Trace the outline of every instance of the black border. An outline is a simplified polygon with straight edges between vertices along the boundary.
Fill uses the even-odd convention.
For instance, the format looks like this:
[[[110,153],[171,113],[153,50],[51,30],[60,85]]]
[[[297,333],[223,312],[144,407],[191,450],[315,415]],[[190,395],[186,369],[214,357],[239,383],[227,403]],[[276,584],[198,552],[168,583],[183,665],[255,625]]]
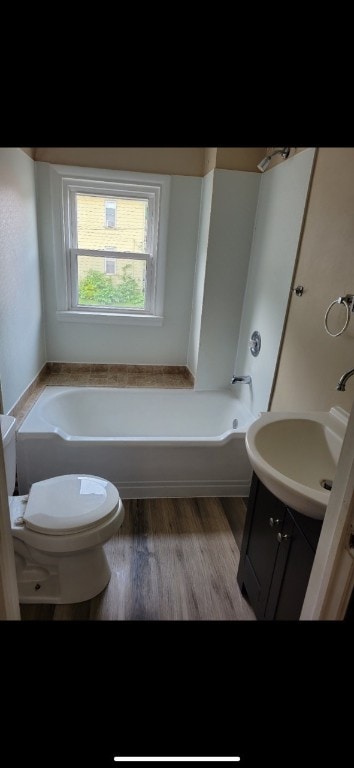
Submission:
[[[102,768],[114,765],[113,755],[241,755],[240,767],[270,765],[345,764],[350,756],[350,663],[352,652],[351,624],[343,622],[38,622],[4,622],[1,628],[5,658],[11,660],[8,682],[4,689],[6,706],[4,733],[13,747],[16,766],[35,760],[36,766],[93,765]]]

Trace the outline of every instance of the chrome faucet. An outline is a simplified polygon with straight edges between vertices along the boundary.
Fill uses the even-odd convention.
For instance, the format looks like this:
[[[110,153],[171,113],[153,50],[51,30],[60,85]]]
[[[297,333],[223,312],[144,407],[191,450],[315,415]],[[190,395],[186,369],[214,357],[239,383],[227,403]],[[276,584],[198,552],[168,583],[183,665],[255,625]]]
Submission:
[[[251,384],[252,380],[250,375],[237,376],[233,375],[231,380],[231,384],[238,383],[236,382]]]
[[[342,375],[342,376],[338,382],[336,389],[339,391],[345,391],[346,383],[349,378],[354,374],[354,368],[349,371]]]

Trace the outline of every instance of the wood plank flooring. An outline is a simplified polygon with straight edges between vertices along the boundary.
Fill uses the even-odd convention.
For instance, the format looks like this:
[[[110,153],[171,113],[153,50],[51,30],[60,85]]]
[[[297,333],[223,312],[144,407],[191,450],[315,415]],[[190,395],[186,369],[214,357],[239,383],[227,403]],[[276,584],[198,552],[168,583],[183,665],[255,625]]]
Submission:
[[[214,498],[125,500],[125,519],[119,531],[105,546],[112,573],[110,582],[101,594],[89,601],[71,605],[21,605],[21,620],[104,620],[154,621],[197,620],[255,620],[254,613],[240,592],[236,579],[239,560],[239,551],[220,499]],[[241,499],[235,499],[233,506],[234,516],[239,510],[240,520],[244,518],[244,506]]]

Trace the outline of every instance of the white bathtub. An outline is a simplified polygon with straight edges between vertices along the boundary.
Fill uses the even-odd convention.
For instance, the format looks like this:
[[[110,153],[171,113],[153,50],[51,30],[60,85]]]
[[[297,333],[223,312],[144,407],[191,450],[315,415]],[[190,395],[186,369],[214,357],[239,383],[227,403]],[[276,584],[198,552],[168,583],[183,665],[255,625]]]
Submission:
[[[254,418],[237,400],[231,391],[209,391],[91,387],[46,387],[17,431],[17,462],[19,494],[27,493],[33,482],[57,475],[71,473],[88,473],[102,476],[116,484],[122,498],[217,496],[248,496],[252,471],[245,448],[245,430]]]

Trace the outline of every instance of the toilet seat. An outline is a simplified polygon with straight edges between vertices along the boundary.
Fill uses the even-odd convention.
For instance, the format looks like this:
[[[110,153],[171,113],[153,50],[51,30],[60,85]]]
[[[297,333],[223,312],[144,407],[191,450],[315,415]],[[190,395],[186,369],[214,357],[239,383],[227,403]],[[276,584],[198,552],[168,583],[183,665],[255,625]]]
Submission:
[[[33,483],[30,490],[23,519],[27,528],[43,534],[58,535],[72,534],[93,528],[108,519],[117,508],[120,500],[118,491],[112,483],[100,477],[89,475],[75,475],[71,474],[54,477],[46,480]]]

